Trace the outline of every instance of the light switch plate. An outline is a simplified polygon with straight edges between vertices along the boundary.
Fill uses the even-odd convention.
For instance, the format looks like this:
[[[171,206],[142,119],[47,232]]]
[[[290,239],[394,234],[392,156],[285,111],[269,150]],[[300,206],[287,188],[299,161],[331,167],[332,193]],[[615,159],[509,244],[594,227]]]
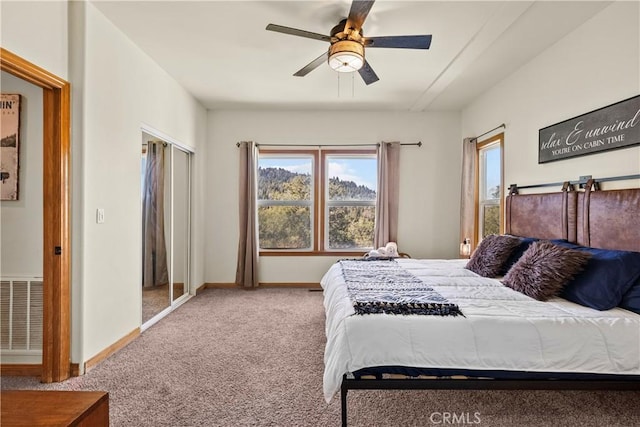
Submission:
[[[96,222],[99,224],[101,224],[105,222],[105,213],[103,208],[98,208],[96,212]]]

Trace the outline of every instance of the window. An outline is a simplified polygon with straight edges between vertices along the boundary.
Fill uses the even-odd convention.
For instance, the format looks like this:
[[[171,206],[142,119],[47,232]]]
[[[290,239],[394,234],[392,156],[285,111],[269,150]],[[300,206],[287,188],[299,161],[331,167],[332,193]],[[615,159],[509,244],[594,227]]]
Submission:
[[[503,192],[502,179],[502,148],[503,134],[500,134],[490,139],[477,144],[478,156],[478,183],[477,192],[478,196],[477,215],[477,219],[478,241],[490,234],[500,234],[502,231],[502,196]]]
[[[324,241],[326,249],[333,250],[369,249],[373,247],[377,176],[377,160],[375,155],[351,154],[323,154],[323,162],[328,180],[323,180],[325,192],[324,196],[325,204],[325,211],[323,217],[326,219]]]
[[[262,253],[288,253],[361,252],[372,248],[374,228],[377,177],[377,163],[375,151],[317,150],[260,150],[258,164],[258,206],[259,246]]]
[[[312,225],[314,217],[314,194],[315,156],[310,154],[272,155],[261,154],[259,158],[258,171],[258,216],[260,249],[312,250],[314,246]]]

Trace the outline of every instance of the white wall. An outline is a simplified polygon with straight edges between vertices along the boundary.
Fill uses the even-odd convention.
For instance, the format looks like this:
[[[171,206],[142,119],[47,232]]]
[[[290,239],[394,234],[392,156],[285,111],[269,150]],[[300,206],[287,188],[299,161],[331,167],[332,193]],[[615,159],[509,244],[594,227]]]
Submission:
[[[58,1],[36,2],[4,2],[0,3],[2,47],[69,81],[72,88],[72,280],[71,289],[72,323],[71,354],[72,362],[81,364],[141,325],[141,260],[140,157],[141,125],[146,124],[180,142],[195,149],[193,189],[195,195],[192,252],[192,283],[196,285],[203,283],[204,250],[202,202],[196,198],[202,193],[205,160],[206,112],[202,106],[117,29],[90,3]],[[105,208],[106,223],[99,225],[95,221],[95,209]]]
[[[0,272],[3,277],[42,277],[43,267],[43,136],[43,93],[41,88],[17,78],[10,74],[2,72],[1,86],[3,93],[21,94],[21,109],[19,139],[19,201],[2,201],[0,217],[1,223],[1,249]]]
[[[68,36],[67,28],[68,22],[66,1],[3,1],[0,4],[1,25],[0,40],[2,47],[62,78],[67,80],[68,72]]]
[[[538,165],[538,129],[636,95],[640,94],[640,2],[617,2],[608,7],[480,97],[462,111],[462,135],[473,136],[502,123],[506,123],[504,156],[505,172],[505,185],[516,183],[522,185],[578,179],[580,175],[591,175],[596,178],[640,173],[640,147],[626,148]]]
[[[458,249],[460,165],[461,159],[460,121],[458,113],[323,112],[265,112],[211,111],[208,117],[208,168],[206,193],[207,239],[205,280],[214,283],[232,283],[235,279],[236,260],[238,240],[238,150],[235,143],[246,139],[266,144],[338,144],[375,143],[380,141],[423,142],[422,148],[408,146],[401,149],[399,233],[398,240],[401,251],[410,253],[414,257],[456,257]],[[265,282],[318,282],[336,257],[260,257],[260,281]]]
[[[196,150],[196,157],[205,154],[203,139],[205,135],[206,113],[203,107],[165,72],[127,38],[90,3],[72,3],[73,34],[83,39],[74,41],[71,67],[78,99],[74,99],[75,106],[83,106],[74,119],[82,121],[74,135],[75,152],[82,164],[74,178],[81,180],[81,230],[82,258],[77,285],[81,286],[82,346],[80,359],[86,361],[138,327],[141,321],[141,188],[140,180],[141,124],[145,124]],[[97,208],[105,209],[105,224],[97,224],[94,217]],[[195,284],[204,276],[196,269],[194,273]],[[194,234],[198,234],[202,222],[194,221]],[[202,262],[199,258],[195,263],[196,268],[201,268]],[[200,185],[201,179],[196,177],[195,186]]]

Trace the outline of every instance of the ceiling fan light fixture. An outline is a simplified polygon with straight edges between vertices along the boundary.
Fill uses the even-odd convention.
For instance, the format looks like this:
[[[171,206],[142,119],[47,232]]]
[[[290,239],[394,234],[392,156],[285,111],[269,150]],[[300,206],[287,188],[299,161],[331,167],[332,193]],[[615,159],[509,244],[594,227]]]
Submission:
[[[364,46],[358,42],[350,40],[342,40],[330,45],[328,63],[331,68],[338,72],[351,72],[358,71],[364,64]]]

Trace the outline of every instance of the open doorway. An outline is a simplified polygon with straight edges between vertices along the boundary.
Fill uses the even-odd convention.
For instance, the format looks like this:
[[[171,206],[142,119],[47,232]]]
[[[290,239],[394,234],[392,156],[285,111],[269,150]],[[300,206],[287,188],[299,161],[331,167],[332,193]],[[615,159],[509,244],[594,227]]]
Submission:
[[[187,148],[149,131],[144,129],[142,136],[141,177],[142,247],[142,329],[149,327],[187,299],[190,291],[190,210],[191,152]]]
[[[42,382],[61,381],[69,377],[71,372],[70,355],[70,297],[71,293],[70,272],[71,249],[70,218],[70,119],[71,112],[70,95],[70,84],[64,80],[12,53],[0,47],[0,69],[42,89],[43,118],[42,153],[43,184],[42,189],[43,202],[42,303],[42,364],[32,364],[2,365],[2,373],[16,375],[40,375]]]

